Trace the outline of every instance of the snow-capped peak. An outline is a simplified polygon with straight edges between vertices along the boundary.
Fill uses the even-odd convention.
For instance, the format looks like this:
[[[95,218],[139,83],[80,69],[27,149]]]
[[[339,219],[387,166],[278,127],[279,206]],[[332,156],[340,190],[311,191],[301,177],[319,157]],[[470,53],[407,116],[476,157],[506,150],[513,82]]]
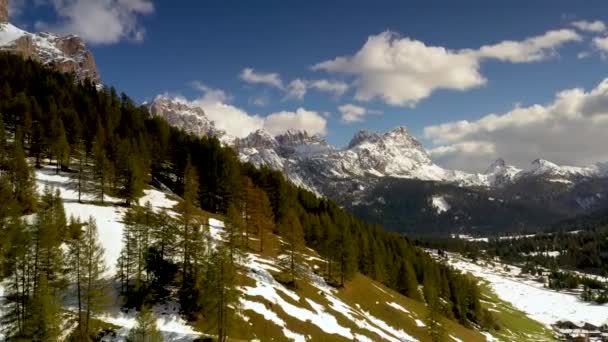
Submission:
[[[224,131],[216,128],[215,123],[208,118],[204,110],[197,106],[192,106],[184,100],[178,97],[173,98],[165,95],[158,95],[151,104],[146,104],[152,115],[162,117],[171,125],[175,127],[180,128],[187,132],[200,137],[206,136],[209,137],[216,137],[225,145],[233,145],[236,138],[229,135]]]
[[[504,169],[506,167],[506,163],[504,159],[500,158],[495,161],[486,169],[485,174],[492,174]]]
[[[355,133],[348,146],[349,149],[354,147],[364,142],[370,142],[372,143],[377,141],[381,139],[381,134],[367,130],[359,130],[359,131]]]
[[[0,22],[0,51],[10,52],[24,57],[33,59],[45,65],[55,69],[61,72],[67,72],[74,73],[77,80],[89,79],[96,83],[100,81],[93,55],[87,48],[83,40],[77,36],[71,35],[61,37],[48,32],[30,33],[15,26],[7,22]]]
[[[543,176],[553,178],[564,178],[564,179],[580,177],[587,177],[600,176],[600,169],[599,164],[591,166],[585,167],[565,166],[561,166],[549,161],[542,159],[536,159],[531,163],[530,167],[520,173],[520,177],[528,175],[539,176]]]
[[[327,145],[324,139],[316,135],[309,135],[307,131],[301,130],[296,130],[290,129],[283,134],[276,136],[276,140],[283,146],[290,146],[311,145],[318,144],[323,145]]]
[[[239,140],[239,147],[242,148],[268,149],[273,149],[277,148],[279,144],[275,138],[270,133],[263,129],[259,129],[252,133],[251,133],[245,138]]]

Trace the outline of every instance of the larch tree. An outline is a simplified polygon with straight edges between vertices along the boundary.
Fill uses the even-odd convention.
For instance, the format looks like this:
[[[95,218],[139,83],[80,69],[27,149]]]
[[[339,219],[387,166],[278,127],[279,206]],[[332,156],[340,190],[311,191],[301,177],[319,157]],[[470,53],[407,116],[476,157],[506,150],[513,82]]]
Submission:
[[[85,226],[79,242],[79,253],[82,260],[78,263],[81,268],[79,272],[81,282],[79,303],[82,303],[84,317],[81,321],[85,327],[80,327],[87,336],[90,332],[90,324],[92,316],[101,311],[104,307],[108,300],[107,293],[108,288],[106,282],[103,277],[106,271],[106,266],[104,260],[104,255],[105,251],[99,240],[97,225],[94,219],[91,217]]]
[[[131,330],[128,337],[127,336],[127,341],[132,342],[163,342],[164,338],[157,325],[157,319],[155,313],[147,306],[143,306],[137,315],[136,320],[136,324]]]
[[[298,268],[301,267],[302,261],[302,254],[305,244],[303,230],[299,219],[295,210],[291,209],[288,212],[286,217],[280,225],[280,235],[283,239],[282,248],[284,256],[283,257],[282,262],[285,266],[291,282],[295,286],[296,284],[296,278],[298,274]]]

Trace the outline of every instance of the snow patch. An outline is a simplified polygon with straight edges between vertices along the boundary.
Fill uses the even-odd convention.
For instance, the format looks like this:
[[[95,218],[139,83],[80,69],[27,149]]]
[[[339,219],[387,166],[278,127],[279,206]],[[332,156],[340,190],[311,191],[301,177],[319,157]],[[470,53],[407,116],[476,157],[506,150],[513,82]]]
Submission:
[[[435,209],[438,215],[444,212],[447,212],[451,207],[444,197],[442,196],[433,196],[432,199],[431,203],[432,205]]]

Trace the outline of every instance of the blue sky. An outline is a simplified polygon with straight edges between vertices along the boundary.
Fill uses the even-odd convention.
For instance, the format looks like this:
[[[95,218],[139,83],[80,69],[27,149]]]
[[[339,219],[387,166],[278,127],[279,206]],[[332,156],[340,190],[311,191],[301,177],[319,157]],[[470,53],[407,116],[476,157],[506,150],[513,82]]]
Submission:
[[[266,117],[270,114],[283,112],[283,127],[299,108],[324,118],[324,134],[329,142],[341,146],[346,145],[355,131],[362,128],[383,131],[405,125],[443,163],[449,166],[478,169],[496,157],[507,157],[517,164],[527,163],[536,154],[543,157],[547,154],[559,163],[582,164],[608,160],[608,156],[599,152],[579,157],[575,146],[563,146],[567,152],[552,149],[551,131],[540,131],[543,142],[534,142],[534,132],[527,138],[535,144],[528,154],[517,153],[507,148],[521,132],[521,124],[511,125],[498,132],[492,127],[482,136],[458,129],[454,122],[466,120],[474,124],[489,112],[508,117],[513,110],[539,104],[548,110],[559,91],[578,88],[590,93],[603,81],[608,64],[600,39],[606,38],[606,30],[598,26],[573,26],[572,22],[608,20],[608,1],[522,1],[500,2],[476,1],[249,1],[51,0],[21,1],[14,3],[14,23],[32,29],[46,29],[61,32],[75,31],[85,37],[95,54],[104,83],[116,86],[138,101],[149,100],[159,94],[181,95],[192,101],[203,98],[201,88],[192,85],[198,81],[213,99],[252,116]],[[370,55],[382,60],[402,54],[406,50],[410,61],[398,62],[387,70],[377,71]],[[306,94],[301,100],[294,96],[289,85],[295,78],[306,82]],[[331,85],[347,86],[349,90],[320,90],[322,80]],[[532,48],[524,42],[534,37],[544,37],[540,45]],[[341,56],[347,59],[311,69],[315,65]],[[319,120],[294,121],[293,125],[319,125]],[[512,136],[499,141],[491,136],[490,132]],[[374,37],[378,45],[365,49],[363,45]],[[519,44],[516,48],[497,44],[509,40]],[[561,33],[550,39],[545,35],[559,29]],[[352,114],[348,123],[339,108]],[[363,51],[367,57],[358,60],[352,56]],[[252,68],[249,77],[242,77],[245,68]],[[97,12],[93,20],[83,18]],[[438,124],[450,124],[440,131]],[[494,46],[483,52],[481,46]]]

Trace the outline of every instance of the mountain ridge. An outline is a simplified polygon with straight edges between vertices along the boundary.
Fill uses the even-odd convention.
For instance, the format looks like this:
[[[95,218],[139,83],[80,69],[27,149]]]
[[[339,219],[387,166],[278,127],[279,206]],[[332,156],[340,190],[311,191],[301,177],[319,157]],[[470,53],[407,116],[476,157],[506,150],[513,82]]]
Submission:
[[[4,9],[0,7],[0,52],[6,52],[19,55],[27,59],[32,59],[60,72],[73,73],[77,81],[90,80],[96,84],[100,84],[101,80],[97,67],[93,53],[88,49],[84,41],[79,37],[75,35],[60,36],[47,32],[31,33],[21,29],[12,24],[8,20],[7,1],[3,0]]]

